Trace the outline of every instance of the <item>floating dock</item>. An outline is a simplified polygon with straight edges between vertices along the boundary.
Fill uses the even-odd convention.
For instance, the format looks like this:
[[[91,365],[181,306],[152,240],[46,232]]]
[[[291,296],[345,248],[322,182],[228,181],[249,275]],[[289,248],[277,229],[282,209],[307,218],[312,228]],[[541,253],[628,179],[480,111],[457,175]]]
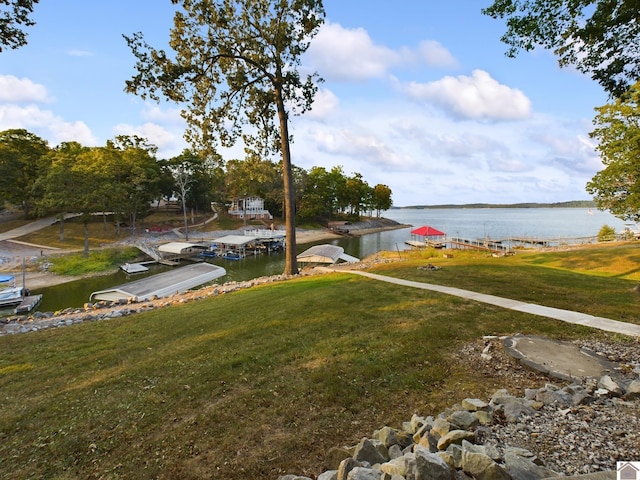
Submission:
[[[141,263],[126,263],[120,266],[120,267],[125,273],[130,274],[141,273],[146,272],[150,269]]]
[[[21,302],[15,307],[15,314],[22,314],[31,312],[35,308],[36,308],[41,301],[43,296],[41,293],[36,295],[29,295],[23,298]]]
[[[108,289],[94,292],[90,296],[90,301],[102,300],[107,301],[144,301],[156,297],[164,297],[179,293],[209,282],[226,275],[226,270],[222,267],[203,262],[179,268]]]

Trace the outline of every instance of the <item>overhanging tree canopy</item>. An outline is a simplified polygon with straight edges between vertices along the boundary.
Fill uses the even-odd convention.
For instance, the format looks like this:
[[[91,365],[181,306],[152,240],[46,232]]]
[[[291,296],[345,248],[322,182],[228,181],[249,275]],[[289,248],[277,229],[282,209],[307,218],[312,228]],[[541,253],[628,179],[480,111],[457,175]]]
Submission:
[[[15,49],[25,45],[27,34],[23,31],[22,27],[28,27],[36,24],[29,16],[33,11],[33,6],[39,2],[39,0],[0,0],[0,53],[5,46],[11,49]]]
[[[606,168],[596,174],[587,185],[587,191],[593,195],[598,208],[609,211],[617,217],[626,220],[640,221],[640,82],[636,82],[623,97],[596,109],[598,114],[594,120],[596,128],[590,135],[598,141],[597,149]]]
[[[171,0],[182,8],[176,12],[169,44],[174,53],[170,55],[147,44],[140,32],[125,38],[137,59],[137,74],[126,83],[126,91],[158,101],[161,97],[186,106],[181,113],[189,125],[185,137],[196,150],[213,152],[218,141],[224,146],[231,146],[241,137],[248,149],[265,153],[280,152],[282,159],[287,239],[285,274],[297,273],[295,245],[295,198],[288,130],[289,112],[301,113],[310,108],[316,89],[317,75],[309,75],[303,81],[298,70],[301,57],[324,20],[324,9],[321,0]]]
[[[482,9],[483,13],[494,18],[506,18],[507,31],[501,39],[509,47],[506,55],[514,57],[520,50],[531,51],[538,45],[554,51],[561,66],[573,65],[580,71],[589,75],[604,87],[611,96],[617,97],[640,78],[640,36],[639,5],[637,0],[494,0],[490,7]]]

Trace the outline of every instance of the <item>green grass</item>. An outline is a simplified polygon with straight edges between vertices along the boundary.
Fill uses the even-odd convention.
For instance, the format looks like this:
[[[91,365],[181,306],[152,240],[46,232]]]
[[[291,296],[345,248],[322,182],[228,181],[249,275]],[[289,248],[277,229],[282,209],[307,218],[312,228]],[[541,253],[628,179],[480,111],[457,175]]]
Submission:
[[[110,248],[90,251],[88,257],[81,253],[47,257],[47,261],[51,264],[49,271],[58,275],[77,276],[95,273],[99,273],[118,268],[121,264],[135,259],[140,256],[140,251],[134,247],[126,247],[124,248]]]
[[[65,479],[80,478],[240,479],[275,478],[284,473],[316,475],[326,468],[325,453],[332,447],[352,444],[384,425],[398,426],[413,414],[432,415],[468,396],[485,398],[498,388],[514,386],[488,373],[483,374],[459,354],[461,346],[484,335],[537,334],[564,339],[613,336],[581,327],[422,290],[392,285],[346,274],[332,274],[291,280],[124,318],[0,338],[0,391],[3,413],[0,417],[0,477],[10,479],[35,478]],[[476,290],[504,287],[510,277],[523,279],[519,290],[510,284],[508,295],[525,295],[537,268],[546,272],[537,282],[538,300],[562,297],[555,285],[575,281],[571,291],[577,296],[594,290],[580,276],[596,281],[631,282],[618,278],[576,274],[548,266],[554,257],[531,259],[531,265],[510,260],[459,255],[441,271],[417,274],[416,265],[424,259],[382,265],[377,271],[413,278],[451,275],[452,282],[475,276]]]
[[[571,310],[633,323],[640,323],[640,313],[637,307],[640,300],[640,293],[634,289],[640,281],[640,249],[637,243],[612,245],[556,252],[522,252],[510,257],[492,257],[481,253],[450,251],[454,258],[444,258],[443,253],[434,251],[407,253],[407,261],[384,264],[377,269],[379,273],[397,277],[455,287],[553,307]],[[435,271],[417,269],[428,263],[442,267]]]

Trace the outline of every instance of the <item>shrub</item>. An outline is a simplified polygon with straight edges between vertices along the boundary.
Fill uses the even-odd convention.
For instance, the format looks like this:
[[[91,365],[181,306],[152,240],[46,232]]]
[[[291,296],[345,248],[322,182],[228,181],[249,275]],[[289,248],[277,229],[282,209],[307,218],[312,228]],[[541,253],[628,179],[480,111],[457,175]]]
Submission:
[[[597,237],[598,241],[601,242],[611,241],[615,240],[615,230],[612,226],[604,225],[599,231]]]

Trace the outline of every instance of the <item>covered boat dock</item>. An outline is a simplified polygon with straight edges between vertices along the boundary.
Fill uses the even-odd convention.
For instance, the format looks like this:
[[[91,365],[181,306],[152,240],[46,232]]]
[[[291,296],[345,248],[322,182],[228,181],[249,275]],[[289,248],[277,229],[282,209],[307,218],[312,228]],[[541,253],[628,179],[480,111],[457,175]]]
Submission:
[[[179,268],[108,289],[94,292],[90,296],[91,301],[101,300],[106,301],[144,301],[156,297],[164,297],[179,293],[209,282],[226,275],[226,270],[222,267],[203,262]]]
[[[298,262],[303,263],[335,264],[341,261],[348,263],[356,263],[361,260],[345,253],[344,254],[344,249],[339,246],[327,244],[313,246],[296,256]]]
[[[411,231],[411,240],[404,241],[406,244],[417,248],[433,247],[434,248],[446,248],[446,233],[443,232],[430,226],[422,226]]]

